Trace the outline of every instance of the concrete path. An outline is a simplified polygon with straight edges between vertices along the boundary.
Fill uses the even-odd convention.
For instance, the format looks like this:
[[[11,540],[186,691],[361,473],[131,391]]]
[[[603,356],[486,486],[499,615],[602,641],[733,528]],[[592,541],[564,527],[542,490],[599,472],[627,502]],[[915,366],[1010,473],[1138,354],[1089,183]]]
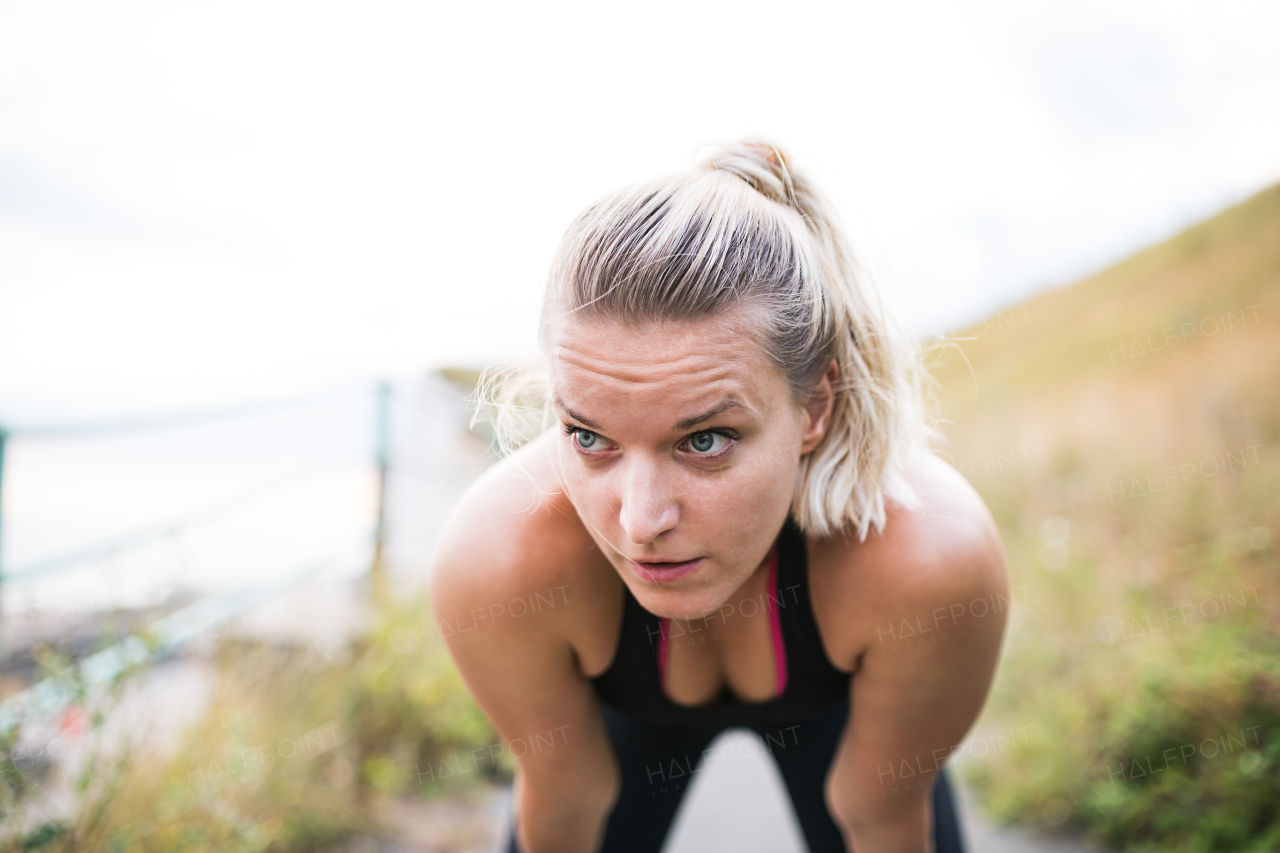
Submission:
[[[799,827],[793,816],[782,779],[756,736],[744,730],[728,731],[710,746],[705,764],[682,803],[663,853],[807,853]],[[477,791],[476,796],[435,801],[407,800],[379,815],[392,834],[392,839],[360,839],[347,853],[501,853],[509,830],[511,795],[509,787]],[[957,782],[956,787],[968,853],[1092,853],[1090,848],[1076,840],[1045,837],[997,827],[976,814],[972,799]]]
[[[736,853],[806,853],[801,831],[792,813],[782,779],[758,738],[752,733],[739,730],[725,733],[711,745],[707,762],[683,802],[663,853],[707,853],[711,851],[732,851]],[[1086,853],[1091,849],[1076,841],[1044,838],[996,827],[976,814],[972,800],[957,782],[957,791],[969,853]]]

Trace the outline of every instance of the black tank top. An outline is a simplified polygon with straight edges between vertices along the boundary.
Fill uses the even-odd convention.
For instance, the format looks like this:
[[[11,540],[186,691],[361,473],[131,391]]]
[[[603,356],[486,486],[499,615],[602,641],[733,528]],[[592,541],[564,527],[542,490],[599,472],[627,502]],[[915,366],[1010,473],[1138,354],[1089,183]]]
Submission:
[[[624,584],[625,603],[618,645],[611,667],[592,680],[596,695],[615,709],[635,719],[655,725],[709,725],[726,727],[767,724],[816,716],[848,698],[852,674],[838,670],[826,656],[811,606],[805,536],[789,516],[777,540],[777,583],[770,596],[776,602],[787,667],[785,688],[781,696],[760,702],[741,702],[725,687],[713,702],[689,708],[671,701],[661,689],[658,658],[661,630],[659,617],[644,609]]]

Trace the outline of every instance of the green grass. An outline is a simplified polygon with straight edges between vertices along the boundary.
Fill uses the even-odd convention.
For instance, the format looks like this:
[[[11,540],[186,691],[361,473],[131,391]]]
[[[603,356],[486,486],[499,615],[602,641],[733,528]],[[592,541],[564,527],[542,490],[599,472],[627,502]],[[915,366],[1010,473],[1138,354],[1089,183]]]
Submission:
[[[94,756],[85,774],[80,807],[73,823],[50,821],[19,832],[23,804],[38,795],[27,774],[12,766],[3,849],[51,851],[145,851],[149,853],[298,853],[339,849],[354,836],[379,836],[375,800],[392,797],[431,797],[459,791],[459,785],[421,775],[423,770],[496,745],[496,736],[469,697],[444,648],[433,640],[426,601],[418,599],[383,607],[371,633],[354,641],[345,660],[332,661],[307,648],[286,648],[230,638],[219,649],[217,683],[209,710],[186,734],[176,754],[162,759],[126,749]],[[470,789],[511,776],[510,759],[499,754],[497,760],[479,762],[465,778]]]
[[[1078,831],[1107,847],[1136,851],[1264,851],[1280,847],[1280,571],[1275,545],[1280,528],[1280,223],[1280,188],[1273,188],[1082,283],[1040,296],[1008,316],[1019,322],[987,323],[975,340],[959,342],[970,362],[943,351],[935,372],[947,452],[985,497],[1005,537],[1014,587],[1023,586],[982,726],[996,729],[1029,727],[1014,747],[964,765],[989,814],[1004,822]],[[1065,547],[1045,542],[1040,525],[1051,516],[1070,521]],[[1185,340],[1160,341],[1162,330],[1189,322],[1199,328]],[[1228,311],[1232,329],[1207,335]],[[1145,354],[1147,336],[1164,350]],[[1015,461],[983,466],[974,460]]]
[[[1071,829],[1118,850],[1186,853],[1275,850],[1280,841],[1280,404],[1280,188],[1274,188],[1075,286],[1048,293],[959,338],[967,360],[940,349],[935,365],[946,452],[984,496],[1005,538],[1016,602],[983,728],[1021,732],[1008,747],[964,760],[963,771],[994,818],[1050,830]],[[162,759],[126,750],[94,756],[81,780],[82,805],[72,823],[26,819],[39,792],[30,774],[9,761],[0,777],[0,850],[290,853],[339,849],[352,837],[379,834],[371,805],[380,798],[445,796],[511,777],[510,755],[476,760],[498,742],[433,633],[425,600],[382,607],[375,627],[336,662],[310,651],[231,641],[221,647],[215,699],[174,756]],[[1226,333],[1193,335],[1156,353],[1133,354],[1132,340],[1245,310],[1249,319]],[[1199,465],[1250,449],[1249,463],[1209,475]],[[1149,479],[1161,492],[1141,493]]]

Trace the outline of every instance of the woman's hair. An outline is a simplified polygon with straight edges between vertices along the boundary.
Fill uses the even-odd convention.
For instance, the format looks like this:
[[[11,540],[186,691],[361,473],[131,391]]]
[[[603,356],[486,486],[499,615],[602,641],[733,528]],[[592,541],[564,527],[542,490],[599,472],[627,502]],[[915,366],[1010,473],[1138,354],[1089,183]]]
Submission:
[[[919,356],[892,322],[823,195],[792,167],[789,157],[768,141],[750,139],[716,149],[699,160],[694,170],[625,188],[594,203],[570,226],[556,254],[544,297],[540,329],[541,359],[531,364],[487,368],[472,400],[489,411],[501,452],[507,453],[554,422],[549,400],[548,337],[565,318],[617,321],[633,328],[660,321],[698,320],[742,308],[753,338],[785,375],[796,403],[803,405],[834,359],[840,372],[831,419],[822,441],[800,461],[790,512],[804,531],[821,536],[852,528],[863,539],[870,528],[884,529],[887,499],[912,507],[919,501],[904,475],[909,459],[926,445]]]

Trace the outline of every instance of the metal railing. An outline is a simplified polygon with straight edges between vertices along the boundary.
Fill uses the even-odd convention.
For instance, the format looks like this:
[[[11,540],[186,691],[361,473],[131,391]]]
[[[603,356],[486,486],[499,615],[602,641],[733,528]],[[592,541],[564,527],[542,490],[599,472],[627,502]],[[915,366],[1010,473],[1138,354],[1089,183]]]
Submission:
[[[150,624],[147,628],[76,663],[84,686],[95,687],[109,682],[127,669],[165,657],[198,637],[205,636],[220,624],[315,576],[334,563],[333,559],[312,560],[267,582],[204,596]],[[9,571],[0,562],[0,588],[11,582],[30,582],[176,534],[180,530],[228,515],[283,487],[313,477],[333,466],[313,466],[240,492],[182,516]],[[333,394],[200,411],[180,412],[95,422],[0,428],[0,560],[3,555],[4,516],[5,452],[13,439],[65,439],[174,428],[282,411],[337,397]],[[383,381],[374,387],[374,466],[378,477],[376,515],[371,533],[360,538],[359,547],[372,549],[367,569],[375,586],[384,582],[385,506],[390,453],[391,385]],[[25,718],[52,715],[74,700],[74,691],[64,679],[46,679],[0,703],[0,738]]]

